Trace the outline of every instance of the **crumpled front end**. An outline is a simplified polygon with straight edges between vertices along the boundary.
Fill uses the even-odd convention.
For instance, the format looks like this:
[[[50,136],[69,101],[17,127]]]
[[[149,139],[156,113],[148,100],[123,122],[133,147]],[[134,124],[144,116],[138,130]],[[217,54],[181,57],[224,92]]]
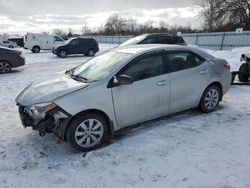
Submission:
[[[65,134],[66,128],[72,116],[59,107],[57,106],[51,110],[45,113],[38,112],[38,111],[28,107],[22,106],[17,104],[19,107],[19,115],[21,120],[24,127],[30,127],[34,130],[40,131],[39,132],[39,136],[43,136],[47,133],[53,133],[58,137],[63,140],[65,140],[64,136]]]

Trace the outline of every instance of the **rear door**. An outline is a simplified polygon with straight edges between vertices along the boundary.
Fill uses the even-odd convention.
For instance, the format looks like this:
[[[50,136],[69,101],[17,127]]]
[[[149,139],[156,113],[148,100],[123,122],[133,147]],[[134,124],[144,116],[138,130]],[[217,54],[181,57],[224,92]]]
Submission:
[[[190,51],[169,51],[165,56],[166,61],[168,62],[168,66],[171,72],[170,75],[170,113],[172,113],[184,110],[195,107],[199,104],[200,98],[205,88],[207,87],[211,77],[209,67],[203,58],[196,54]]]
[[[79,49],[81,54],[86,54],[88,50],[88,48],[90,44],[89,39],[82,38],[81,40],[80,38],[80,49]]]
[[[134,80],[134,83],[130,85],[123,85],[112,88],[113,100],[117,123],[121,127],[125,127],[137,123],[145,121],[165,115],[169,113],[169,74],[166,74],[163,58],[162,60],[162,54],[149,54],[141,57],[131,62],[125,69],[121,71],[118,75],[122,74],[131,76]]]

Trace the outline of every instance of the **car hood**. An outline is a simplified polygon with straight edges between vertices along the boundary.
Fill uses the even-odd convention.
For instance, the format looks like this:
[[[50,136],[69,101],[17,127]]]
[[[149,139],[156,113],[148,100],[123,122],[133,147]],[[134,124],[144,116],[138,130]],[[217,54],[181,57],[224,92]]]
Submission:
[[[58,44],[54,46],[54,50],[55,49],[65,46],[65,44],[63,42],[62,44]]]
[[[74,80],[66,75],[59,75],[61,76],[56,76],[50,79],[34,82],[31,84],[20,93],[16,99],[16,103],[19,105],[25,106],[29,106],[35,104],[42,103],[51,102],[58,98],[77,90],[87,87],[90,83],[84,83]]]
[[[3,54],[10,53],[17,53],[21,54],[23,52],[20,51],[11,49],[6,47],[0,46],[0,53],[5,53]]]

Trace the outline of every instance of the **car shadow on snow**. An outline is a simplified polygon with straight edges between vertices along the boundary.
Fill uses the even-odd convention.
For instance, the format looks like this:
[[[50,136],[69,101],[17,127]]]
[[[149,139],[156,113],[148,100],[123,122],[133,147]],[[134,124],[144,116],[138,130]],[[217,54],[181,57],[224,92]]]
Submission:
[[[220,105],[216,111],[209,113],[203,113],[201,112],[197,109],[193,109],[184,111],[169,115],[159,118],[141,123],[124,128],[116,132],[113,142],[120,141],[120,140],[135,136],[139,134],[153,130],[159,128],[167,126],[171,126],[174,125],[175,127],[177,122],[181,123],[183,122],[182,126],[183,125],[187,124],[189,119],[197,118],[197,117],[201,118],[204,117],[204,122],[208,116],[220,114],[220,111],[227,107],[223,106],[225,105]]]

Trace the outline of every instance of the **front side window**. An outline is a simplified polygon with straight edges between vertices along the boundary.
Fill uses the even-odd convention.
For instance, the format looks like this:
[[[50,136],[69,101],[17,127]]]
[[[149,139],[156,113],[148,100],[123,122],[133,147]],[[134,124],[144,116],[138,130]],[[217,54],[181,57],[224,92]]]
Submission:
[[[72,40],[70,43],[70,45],[79,45],[79,40],[75,39],[76,40]]]
[[[201,64],[205,61],[204,59],[196,54],[189,52],[170,52],[165,56],[167,59],[168,64],[170,68],[171,72],[174,72],[183,70],[193,68],[200,65]]]
[[[132,77],[134,81],[137,81],[153,77],[161,75],[163,72],[163,65],[162,56],[160,55],[153,55],[155,56],[147,57],[143,58],[132,63],[122,74],[127,75]]]
[[[156,42],[156,38],[155,37],[152,37],[148,38],[142,41],[140,44],[155,44]]]

